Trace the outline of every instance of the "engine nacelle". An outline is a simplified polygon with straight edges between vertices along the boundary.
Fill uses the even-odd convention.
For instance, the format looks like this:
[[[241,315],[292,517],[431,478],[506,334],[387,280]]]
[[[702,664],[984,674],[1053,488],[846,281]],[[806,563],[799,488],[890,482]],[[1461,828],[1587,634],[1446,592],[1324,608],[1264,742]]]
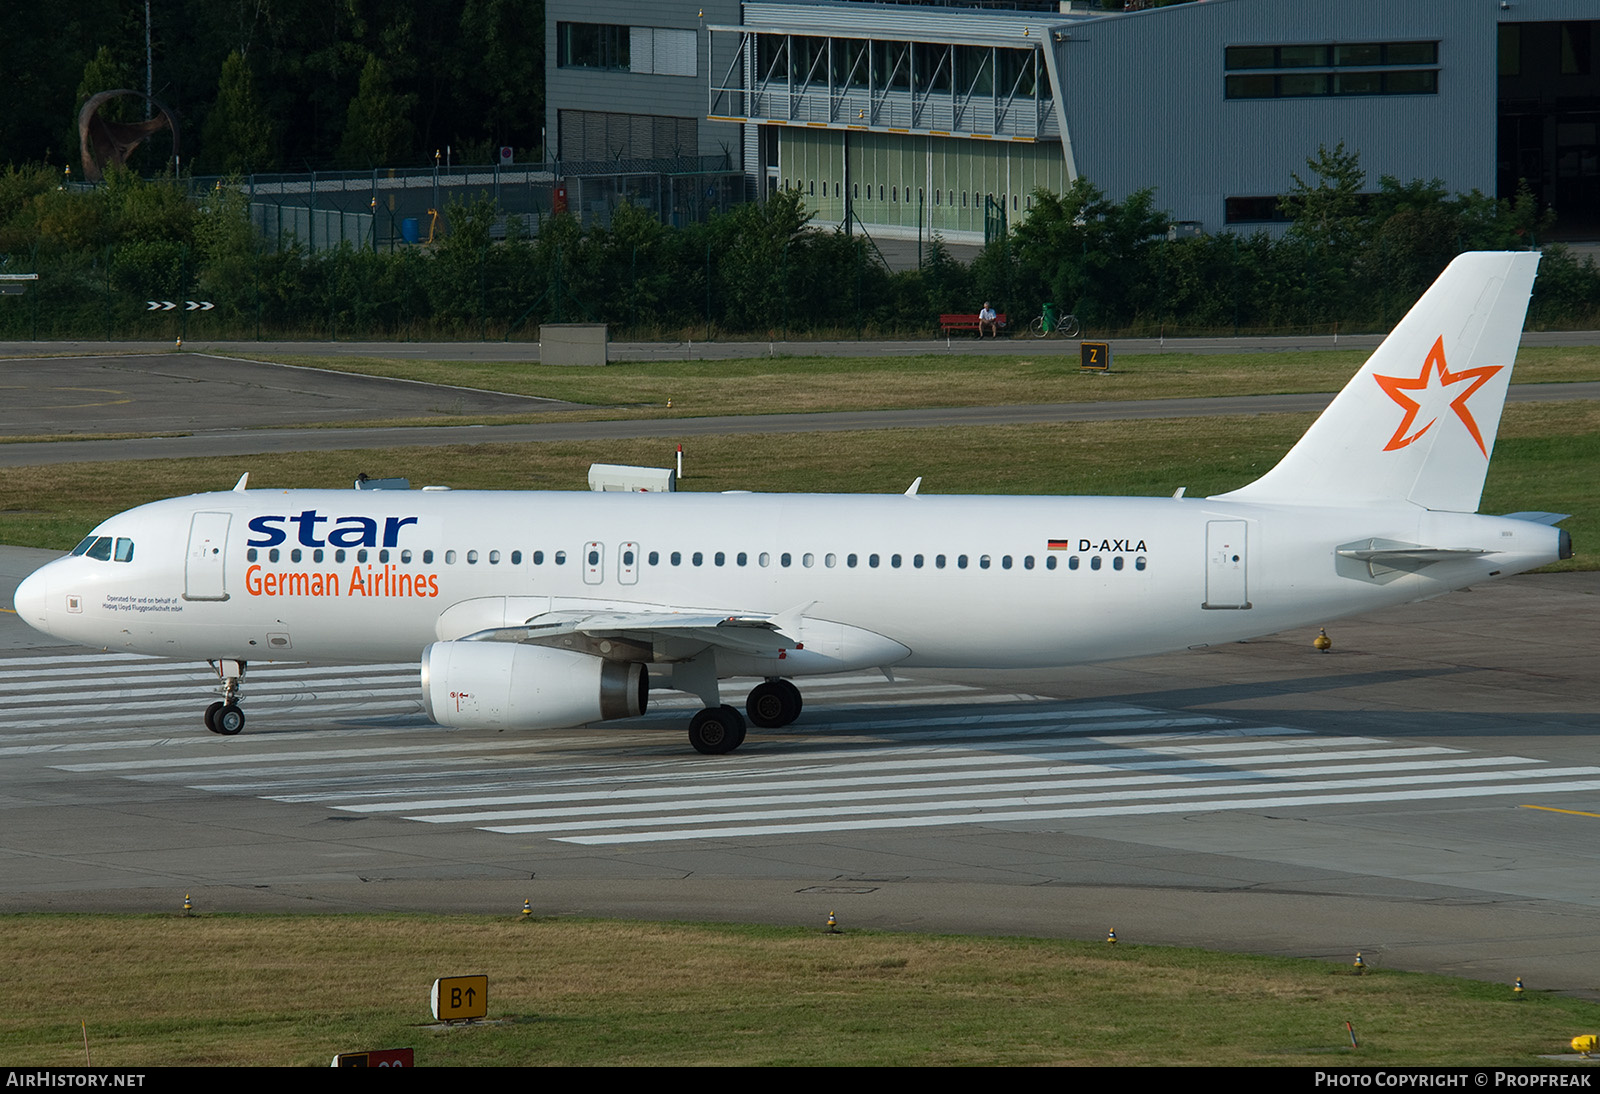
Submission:
[[[435,723],[458,728],[556,729],[642,714],[647,704],[648,675],[643,664],[607,660],[574,651],[516,643],[489,641],[449,641],[430,644],[421,658],[421,680],[426,712]]]

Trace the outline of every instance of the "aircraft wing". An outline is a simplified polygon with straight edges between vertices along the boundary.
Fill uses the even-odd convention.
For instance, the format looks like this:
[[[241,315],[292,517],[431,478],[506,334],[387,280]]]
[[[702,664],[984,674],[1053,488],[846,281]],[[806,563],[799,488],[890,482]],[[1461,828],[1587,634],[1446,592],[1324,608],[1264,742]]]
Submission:
[[[673,640],[698,648],[715,647],[752,655],[772,655],[799,645],[795,636],[803,607],[775,616],[728,615],[698,612],[631,611],[561,611],[542,614],[519,626],[488,629],[466,636],[467,641],[500,641],[554,644],[564,638],[581,638],[591,643],[610,640],[652,646]]]

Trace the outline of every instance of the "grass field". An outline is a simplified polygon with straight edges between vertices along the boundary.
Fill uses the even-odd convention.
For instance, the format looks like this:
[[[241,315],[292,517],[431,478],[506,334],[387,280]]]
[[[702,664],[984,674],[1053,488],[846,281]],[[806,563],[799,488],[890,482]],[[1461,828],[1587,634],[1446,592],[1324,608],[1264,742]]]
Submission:
[[[1117,370],[1106,374],[1081,373],[1073,356],[1037,357],[1020,343],[1014,356],[960,355],[858,358],[783,357],[725,361],[669,361],[613,364],[602,368],[572,368],[520,362],[438,362],[356,357],[273,357],[286,363],[550,398],[610,409],[604,417],[683,416],[1021,404],[1337,391],[1369,355],[1365,349],[1224,355],[1180,354],[1130,354],[1117,357]],[[1519,352],[1516,374],[1518,384],[1600,380],[1600,347],[1532,347]]]
[[[1180,486],[1196,497],[1240,487],[1272,466],[1310,424],[1306,414],[1021,426],[697,437],[686,438],[685,491],[899,492],[921,475],[924,493],[1169,495]],[[64,464],[0,470],[0,542],[67,550],[100,520],[134,505],[170,496],[228,488],[247,470],[253,487],[349,487],[357,472],[408,477],[413,483],[489,489],[583,489],[590,462],[616,462],[668,467],[675,446],[671,441],[629,441],[430,447],[93,464]],[[1505,412],[1482,506],[1485,514],[1535,509],[1575,514],[1567,523],[1580,553],[1559,569],[1595,568],[1597,556],[1584,548],[1600,538],[1600,403],[1512,404]]]
[[[0,1059],[12,1067],[83,1064],[85,1026],[93,1065],[123,1068],[163,1065],[326,1065],[336,1052],[412,1046],[421,1066],[619,1065],[1371,1065],[1526,1066],[1565,1051],[1572,1036],[1600,1029],[1600,1005],[1532,991],[1516,998],[1508,986],[1375,970],[1356,977],[1348,965],[1105,943],[849,932],[833,936],[817,929],[414,915],[266,916],[22,916],[0,917],[0,984],[14,1004],[0,1020]],[[473,1029],[433,1029],[427,1001],[434,977],[487,974],[490,1022]],[[1353,1023],[1361,1047],[1351,1048],[1345,1022]]]

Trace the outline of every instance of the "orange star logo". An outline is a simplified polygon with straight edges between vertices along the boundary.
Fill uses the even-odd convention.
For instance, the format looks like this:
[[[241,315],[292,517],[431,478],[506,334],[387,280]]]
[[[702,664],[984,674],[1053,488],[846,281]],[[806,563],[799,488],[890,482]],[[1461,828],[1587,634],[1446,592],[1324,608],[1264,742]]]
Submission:
[[[1468,386],[1448,402],[1448,408],[1458,417],[1487,459],[1487,450],[1474,416],[1466,404],[1470,397],[1504,367],[1498,364],[1454,372],[1448,370],[1441,336],[1427,356],[1420,374],[1415,378],[1374,375],[1375,381],[1404,412],[1404,417],[1383,451],[1392,451],[1408,446],[1426,433],[1444,411],[1443,401],[1455,386],[1464,383]],[[1418,428],[1414,428],[1418,420],[1425,417],[1426,421]],[[1406,393],[1419,392],[1417,399]]]

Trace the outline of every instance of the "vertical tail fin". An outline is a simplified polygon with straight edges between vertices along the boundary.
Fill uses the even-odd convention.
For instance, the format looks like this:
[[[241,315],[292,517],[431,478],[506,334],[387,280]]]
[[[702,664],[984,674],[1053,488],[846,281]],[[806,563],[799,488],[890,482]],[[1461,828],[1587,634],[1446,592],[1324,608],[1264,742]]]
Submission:
[[[1456,257],[1288,454],[1263,478],[1221,497],[1246,501],[1331,505],[1405,501],[1433,510],[1472,512],[1477,510],[1540,255],[1530,252],[1472,252]]]

